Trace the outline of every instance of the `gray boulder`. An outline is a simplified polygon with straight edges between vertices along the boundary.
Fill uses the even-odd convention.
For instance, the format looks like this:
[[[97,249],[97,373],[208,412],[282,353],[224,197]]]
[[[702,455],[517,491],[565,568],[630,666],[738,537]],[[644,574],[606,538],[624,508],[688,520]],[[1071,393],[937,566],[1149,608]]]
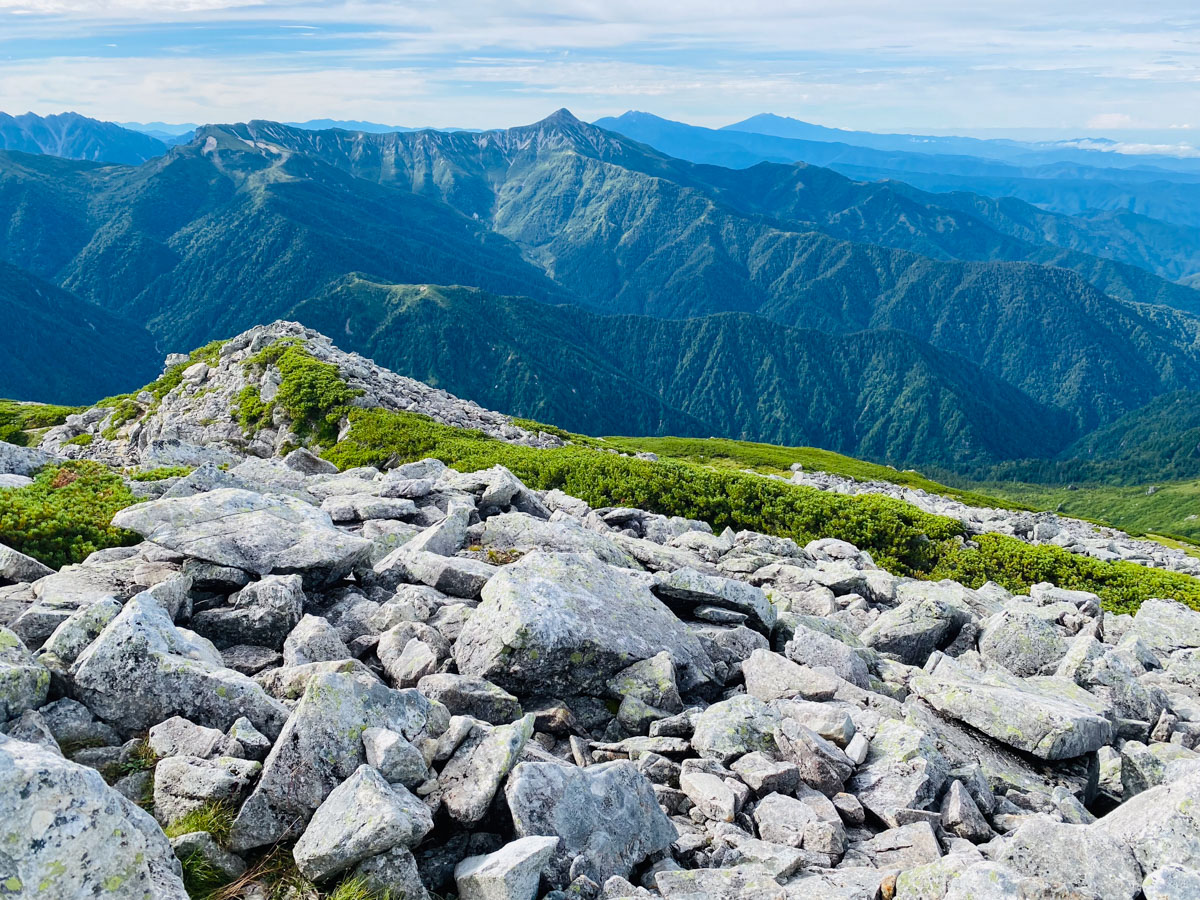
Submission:
[[[556,836],[560,841],[545,870],[550,885],[562,888],[577,875],[585,875],[599,885],[615,875],[627,878],[635,866],[671,845],[676,838],[676,829],[657,804],[651,783],[628,762],[620,761],[580,768],[552,763],[520,763],[509,776],[505,793],[517,836]]]
[[[338,632],[325,618],[305,613],[283,642],[284,666],[289,667],[299,666],[315,663],[352,659],[353,655],[342,640]]]
[[[422,881],[415,858],[409,849],[401,846],[369,858],[358,864],[350,873],[351,877],[361,880],[364,887],[376,895],[399,900],[429,900],[429,895]]]
[[[470,857],[461,861],[455,868],[454,875],[460,900],[536,900],[541,870],[549,860],[558,845],[558,838],[531,836],[513,841],[491,854]]]
[[[64,674],[86,648],[121,611],[122,604],[113,598],[106,598],[78,610],[61,623],[47,639],[39,652],[39,661],[57,673]]]
[[[501,570],[483,589],[483,600],[461,631],[453,651],[460,673],[486,678],[519,695],[533,684],[542,693],[603,695],[612,676],[632,663],[666,650],[670,653],[681,689],[687,690],[713,678],[712,664],[698,641],[651,592],[642,578],[586,555],[533,552]]]
[[[1138,862],[1127,846],[1112,836],[1090,826],[1059,823],[1042,816],[1034,816],[1021,825],[1012,836],[1002,842],[993,861],[1009,866],[1021,874],[1076,888],[1107,900],[1132,900],[1140,894],[1142,872]]]
[[[150,728],[147,743],[157,757],[189,756],[210,759],[220,756],[243,757],[245,752],[238,742],[221,731],[197,725],[179,716],[175,716]]]
[[[567,519],[551,522],[521,513],[507,513],[487,518],[479,543],[485,548],[500,550],[541,551],[557,553],[592,554],[609,565],[634,569],[641,568],[635,559],[606,535],[586,529],[573,520]]]
[[[880,723],[875,736],[871,741],[866,760],[847,785],[848,792],[855,794],[863,806],[893,828],[904,824],[899,817],[903,810],[926,810],[936,801],[949,775],[950,767],[931,739],[921,730],[897,720],[887,719]]]
[[[239,644],[247,644],[279,648],[303,615],[305,596],[300,575],[271,575],[248,585],[230,598],[230,607],[202,611],[194,615],[189,625],[192,629],[213,641],[215,645],[222,649]]]
[[[224,667],[222,657],[210,643],[192,633],[176,628],[163,608],[145,594],[134,597],[77,660],[71,670],[75,694],[93,712],[117,728],[131,733],[144,731],[176,714],[196,723],[225,731],[242,715],[249,719],[259,731],[271,737],[279,734],[289,711],[248,677]]]
[[[854,765],[843,751],[794,719],[783,717],[775,731],[780,757],[793,763],[798,767],[801,782],[830,797],[842,791],[845,782],[854,771]]]
[[[1200,872],[1177,865],[1168,865],[1147,874],[1142,884],[1142,890],[1146,900],[1200,900]]]
[[[54,570],[38,561],[3,544],[0,544],[0,585],[7,584],[32,583],[43,577],[53,574]]]
[[[1200,770],[1173,781],[1147,790],[1130,799],[1089,827],[1118,841],[1130,848],[1143,870],[1147,872],[1172,864],[1200,870]]]
[[[784,652],[789,659],[801,665],[813,668],[830,668],[840,678],[860,687],[865,687],[869,684],[870,672],[865,660],[848,644],[828,634],[807,626],[795,620],[792,624],[792,636],[785,645]]]
[[[714,575],[709,575],[690,568],[682,568],[660,578],[652,587],[653,592],[670,607],[685,613],[692,613],[697,607],[713,606],[734,611],[748,616],[753,626],[769,635],[775,624],[776,613],[767,596],[762,590],[745,582]]]
[[[448,722],[448,713],[414,690],[394,691],[376,680],[359,675],[323,673],[313,677],[265,761],[261,780],[236,817],[231,835],[231,847],[235,852],[264,846],[298,834],[329,793],[366,761],[362,734],[371,727],[390,729],[414,744],[442,733]]]
[[[1067,652],[1067,643],[1054,625],[1031,611],[1007,609],[985,621],[979,640],[979,653],[987,660],[1001,666],[1021,677],[1053,673],[1059,662]]]
[[[258,762],[232,758],[204,759],[188,756],[174,756],[160,760],[154,768],[154,810],[156,818],[165,825],[175,822],[190,812],[212,803],[222,803],[232,806],[238,805],[262,767]]]
[[[416,686],[422,694],[445,705],[451,715],[467,715],[495,725],[505,724],[522,717],[522,707],[518,698],[485,679],[459,674],[442,673],[429,675],[420,679]]]
[[[746,754],[756,751],[774,752],[777,747],[775,733],[780,721],[779,713],[756,698],[744,694],[711,705],[702,712],[696,720],[692,743],[693,748],[703,757],[716,760],[725,765]]]
[[[313,815],[306,829],[293,848],[293,857],[301,873],[314,881],[320,882],[369,858],[397,847],[414,847],[433,827],[432,815],[423,802],[401,786],[391,786],[370,766],[362,765],[344,782],[333,790]]]
[[[151,816],[107,786],[98,771],[68,761],[48,749],[0,736],[0,841],[4,849],[0,859],[0,883],[5,893],[19,897],[135,897],[150,900],[187,900],[181,869],[170,844]]]
[[[1060,678],[1019,679],[994,672],[980,673],[955,670],[943,662],[933,674],[914,677],[910,680],[909,689],[942,713],[968,724],[998,741],[1046,760],[1055,760],[1079,757],[1112,742],[1113,725],[1096,708],[1099,702],[1068,680]]]
[[[42,468],[53,463],[62,461],[61,459],[35,448],[16,445],[6,442],[0,441],[0,473],[32,477]]]
[[[422,752],[402,735],[389,729],[373,727],[365,730],[362,735],[367,764],[377,770],[388,783],[399,783],[409,788],[415,788],[427,780],[430,774],[428,764]]]
[[[500,784],[517,762],[526,743],[533,734],[535,714],[528,714],[514,724],[491,727],[481,724],[476,725],[441,771],[438,780],[442,803],[451,817],[464,825],[473,825],[484,816]]]
[[[0,627],[0,721],[17,717],[26,710],[42,706],[47,698],[51,678],[49,670],[36,660],[14,633],[6,628]]]
[[[933,651],[945,646],[952,640],[969,617],[967,612],[934,596],[906,600],[894,608],[887,610],[860,634],[861,641],[868,646],[909,665],[922,665]]]
[[[754,650],[742,664],[742,669],[748,694],[765,702],[796,697],[819,701],[831,699],[836,693],[843,679],[795,663],[779,654],[761,648]]]
[[[190,497],[158,500],[130,506],[116,514],[112,525],[137,532],[156,544],[211,563],[238,568],[258,575],[299,573],[315,584],[334,583],[367,561],[372,546],[371,542],[336,529],[327,514],[301,500],[281,495],[264,495],[237,489],[222,489]]]
[[[1159,656],[1164,658],[1179,649],[1200,648],[1200,613],[1174,600],[1158,599],[1148,599],[1141,604],[1134,616],[1132,628],[1129,633],[1134,635]]]

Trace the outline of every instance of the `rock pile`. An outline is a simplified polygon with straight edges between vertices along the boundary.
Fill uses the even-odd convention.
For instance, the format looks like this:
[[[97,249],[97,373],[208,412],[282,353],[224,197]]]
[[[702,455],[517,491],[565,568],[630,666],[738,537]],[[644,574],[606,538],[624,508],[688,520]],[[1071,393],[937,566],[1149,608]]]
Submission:
[[[878,494],[904,501],[926,512],[959,520],[970,534],[996,533],[1011,536],[1032,544],[1048,544],[1104,561],[1123,561],[1200,576],[1200,560],[1179,549],[1166,546],[1155,541],[1139,540],[1120,530],[1048,512],[1033,513],[987,507],[972,507],[955,499],[919,489],[882,481],[860,481],[829,473],[796,469],[789,480],[795,484],[843,494]]]
[[[1096,596],[1039,585],[1027,595],[894,578],[844,541],[795,542],[752,532],[714,534],[704,523],[627,509],[594,509],[557,491],[533,492],[502,467],[466,474],[432,461],[335,473],[301,450],[282,460],[252,460],[224,473],[211,464],[173,482],[160,498],[121,511],[115,521],[146,539],[52,573],[6,557],[0,624],[0,888],[15,897],[185,897],[180,859],[238,881],[243,898],[266,896],[262,857],[283,848],[296,874],[324,891],[348,877],[391,897],[532,898],[1155,898],[1200,896],[1200,614],[1169,600],[1148,601],[1134,617],[1104,614]],[[205,830],[204,811],[225,810],[228,827]]]
[[[334,364],[356,397],[352,402],[363,407],[422,413],[446,425],[479,430],[502,440],[534,446],[556,446],[563,442],[549,434],[535,434],[513,424],[510,418],[386,369],[358,355],[340,350],[327,337],[297,323],[280,321],[254,328],[222,344],[214,366],[199,360],[183,369],[179,383],[160,398],[145,390],[129,401],[135,409],[123,409],[121,404],[94,407],[69,417],[64,425],[50,429],[42,440],[41,451],[57,456],[94,459],[114,465],[154,467],[233,464],[246,455],[268,458],[287,447],[300,444],[283,409],[276,409],[271,422],[248,436],[228,412],[239,407],[239,396],[246,387],[257,388],[262,401],[272,401],[281,383],[280,371],[272,365],[248,368],[244,363],[279,339],[301,340],[307,353],[320,362]],[[167,358],[167,371],[188,362],[187,357],[178,355]]]

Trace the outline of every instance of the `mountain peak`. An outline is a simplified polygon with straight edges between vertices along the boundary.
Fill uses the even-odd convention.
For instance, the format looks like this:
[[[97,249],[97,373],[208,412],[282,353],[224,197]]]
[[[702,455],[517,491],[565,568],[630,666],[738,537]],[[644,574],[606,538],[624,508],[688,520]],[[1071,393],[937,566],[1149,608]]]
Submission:
[[[567,108],[563,107],[558,109],[536,124],[541,125],[581,125],[585,124],[580,120]]]

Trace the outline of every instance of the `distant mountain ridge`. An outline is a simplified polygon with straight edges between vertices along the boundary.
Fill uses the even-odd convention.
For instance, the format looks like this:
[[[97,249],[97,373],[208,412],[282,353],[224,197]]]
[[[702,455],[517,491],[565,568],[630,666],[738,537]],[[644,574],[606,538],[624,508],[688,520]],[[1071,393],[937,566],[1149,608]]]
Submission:
[[[928,192],[967,191],[993,198],[1013,197],[1058,213],[1074,215],[1094,210],[1128,211],[1176,225],[1200,227],[1200,172],[1191,168],[1196,161],[1186,161],[1186,172],[1150,167],[1144,158],[1136,158],[1138,165],[1127,168],[1060,162],[1025,164],[972,156],[871,148],[840,142],[798,139],[688,125],[644,113],[632,112],[599,120],[594,124],[648,144],[667,154],[699,163],[745,169],[761,162],[792,163],[799,161],[830,168],[853,179],[866,181],[897,180]],[[1110,163],[1120,158],[1115,154],[1098,154],[1092,161]]]
[[[561,111],[531,126],[484,132],[310,130],[266,121],[200,127],[193,140],[135,168],[0,152],[0,259],[150,330],[166,349],[182,349],[274,319],[295,318],[395,368],[486,404],[585,431],[721,434],[788,444],[810,443],[904,465],[933,461],[947,467],[1060,453],[1068,444],[1169,392],[1200,390],[1199,294],[1143,270],[1039,241],[1040,212],[959,196],[951,205],[904,185],[856,183],[819,167],[765,164],[741,171],[689,163]]]
[[[0,113],[0,149],[56,156],[71,159],[136,165],[163,154],[168,147],[164,142],[149,135],[127,129],[110,122],[103,122],[71,112],[43,117],[30,113],[16,116]]]
[[[973,156],[1031,165],[1067,162],[1093,166],[1125,168],[1163,167],[1169,170],[1200,173],[1200,158],[1160,154],[1123,154],[1116,151],[1116,142],[1104,139],[1089,138],[1061,141],[1025,141],[1001,138],[984,139],[972,137],[868,132],[826,127],[766,112],[723,127],[721,131],[742,132],[809,141],[835,142],[881,150],[893,150],[961,156]]]

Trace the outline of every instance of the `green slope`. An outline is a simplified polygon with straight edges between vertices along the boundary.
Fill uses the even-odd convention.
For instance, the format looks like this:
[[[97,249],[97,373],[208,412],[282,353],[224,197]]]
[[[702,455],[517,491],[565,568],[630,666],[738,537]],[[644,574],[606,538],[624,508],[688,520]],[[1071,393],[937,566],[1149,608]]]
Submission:
[[[433,383],[487,406],[582,433],[721,434],[782,443],[807,443],[899,464],[929,459],[946,465],[1060,450],[1052,435],[1063,430],[1060,416],[959,358],[948,356],[896,331],[844,336],[783,327],[753,316],[726,314],[691,320],[663,320],[629,316],[600,316],[567,306],[553,306],[518,297],[501,297],[470,289],[379,285],[354,276],[292,309],[287,315],[326,333],[338,334],[340,342],[399,372]]]
[[[127,164],[139,164],[164,153],[167,145],[152,136],[127,129],[113,123],[96,120],[74,113],[65,113],[42,117],[32,113],[13,116],[0,112],[0,149],[44,154],[72,159]]]
[[[156,373],[159,355],[150,335],[143,329],[8,264],[0,263],[0,361],[0,397],[70,404],[89,402],[142,384]]]

